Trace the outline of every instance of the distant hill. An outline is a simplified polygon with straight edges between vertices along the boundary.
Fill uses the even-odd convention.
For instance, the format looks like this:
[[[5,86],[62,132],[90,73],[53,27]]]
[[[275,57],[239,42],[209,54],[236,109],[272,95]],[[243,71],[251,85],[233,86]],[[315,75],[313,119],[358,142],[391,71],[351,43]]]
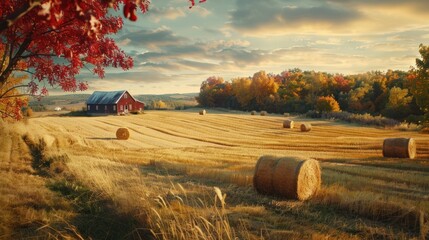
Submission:
[[[29,106],[37,111],[46,110],[52,110],[56,107],[60,107],[66,110],[79,110],[85,107],[85,103],[91,94],[67,94],[69,95],[48,96],[44,97],[40,100],[34,99],[35,98],[30,99]],[[146,103],[147,106],[154,101],[161,101],[175,105],[196,105],[195,97],[198,96],[198,93],[187,93],[183,94],[175,93],[173,94],[166,94],[156,95],[152,94],[134,95],[135,98]]]
[[[177,94],[172,94],[152,95],[136,95],[135,97],[139,100],[144,102],[155,101],[153,100],[172,101],[179,101],[177,100],[184,101],[195,101],[195,97],[198,96],[198,93],[191,93],[179,94],[175,93]]]

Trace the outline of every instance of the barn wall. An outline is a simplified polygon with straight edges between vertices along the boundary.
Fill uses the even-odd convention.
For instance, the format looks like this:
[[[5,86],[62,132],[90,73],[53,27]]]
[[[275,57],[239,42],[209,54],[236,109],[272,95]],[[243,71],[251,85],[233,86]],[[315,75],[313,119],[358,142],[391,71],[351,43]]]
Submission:
[[[117,103],[118,107],[118,112],[124,112],[129,111],[127,112],[139,111],[141,107],[141,110],[144,110],[144,104],[134,100],[128,92],[126,92]],[[127,97],[125,97],[125,94],[127,94]]]
[[[117,114],[117,110],[114,110],[114,104],[88,104],[87,107],[87,111],[88,113],[99,114]],[[90,106],[90,108],[88,111],[88,106]],[[98,109],[97,111],[97,107],[98,105]]]

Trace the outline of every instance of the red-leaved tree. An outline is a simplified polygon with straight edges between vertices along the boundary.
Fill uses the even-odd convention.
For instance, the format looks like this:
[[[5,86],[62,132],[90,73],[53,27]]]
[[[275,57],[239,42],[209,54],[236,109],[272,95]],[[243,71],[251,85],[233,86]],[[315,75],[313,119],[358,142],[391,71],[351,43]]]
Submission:
[[[123,21],[121,17],[113,16],[108,13],[109,9],[119,10],[122,5],[124,17],[132,21],[137,20],[136,12],[138,8],[144,13],[149,9],[150,0],[0,0],[0,51],[0,80],[0,100],[2,96],[14,97],[9,94],[23,85],[7,84],[13,74],[26,73],[31,75],[26,93],[30,95],[37,95],[41,96],[47,94],[47,86],[58,86],[65,91],[87,90],[87,83],[77,81],[76,76],[83,67],[90,69],[102,79],[105,67],[121,68],[127,70],[133,66],[133,59],[118,47],[113,39],[107,36],[117,33],[123,27]],[[4,116],[10,116],[2,111],[0,106],[0,113]],[[191,7],[195,4],[194,0],[190,0]],[[12,112],[18,112],[15,108]]]

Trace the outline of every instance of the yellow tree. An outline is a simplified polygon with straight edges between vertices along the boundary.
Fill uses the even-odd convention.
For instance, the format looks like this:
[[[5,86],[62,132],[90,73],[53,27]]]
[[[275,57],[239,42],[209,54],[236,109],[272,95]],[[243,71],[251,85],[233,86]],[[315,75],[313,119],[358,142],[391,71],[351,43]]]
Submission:
[[[316,109],[320,112],[338,112],[340,111],[340,107],[337,101],[331,96],[322,96],[321,98],[320,96],[316,102]]]
[[[250,85],[250,94],[254,99],[255,97],[256,103],[260,106],[262,106],[264,102],[272,96],[276,94],[279,87],[275,80],[275,78],[266,74],[265,71],[259,71],[253,75],[251,84]]]
[[[402,89],[398,87],[394,87],[390,89],[389,93],[389,97],[387,105],[387,107],[394,107],[405,106],[409,104],[412,100],[412,96],[408,96],[408,94],[409,94],[407,89]]]
[[[252,81],[250,78],[242,77],[241,78],[233,79],[232,82],[232,91],[241,107],[245,108],[245,107],[249,105],[250,101],[252,100],[252,96],[250,94],[250,86]]]
[[[2,119],[16,120],[20,120],[23,116],[21,110],[24,107],[28,104],[28,95],[27,93],[28,85],[23,83],[27,76],[25,75],[16,76],[12,74],[13,75],[9,75],[8,80],[0,84],[0,113]],[[4,54],[5,50],[4,47],[5,45],[0,44],[0,73],[2,73],[9,64],[9,59],[7,55],[8,54]],[[26,70],[26,64],[23,62],[19,62],[16,64],[16,68],[22,70]]]

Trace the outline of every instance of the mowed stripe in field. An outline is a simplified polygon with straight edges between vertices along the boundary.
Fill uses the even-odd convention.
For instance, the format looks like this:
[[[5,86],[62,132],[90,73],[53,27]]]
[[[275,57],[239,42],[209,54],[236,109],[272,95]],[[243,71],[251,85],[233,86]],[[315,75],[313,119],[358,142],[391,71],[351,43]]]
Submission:
[[[380,156],[384,137],[414,137],[418,145],[417,152],[419,157],[429,157],[429,148],[426,136],[413,132],[402,132],[394,130],[377,129],[372,127],[360,127],[324,121],[313,121],[306,119],[292,118],[298,127],[300,122],[309,122],[313,124],[313,131],[302,133],[298,128],[286,129],[281,126],[285,117],[279,116],[258,116],[231,114],[210,114],[202,116],[192,112],[156,112],[152,111],[142,115],[119,117],[115,116],[87,118],[83,117],[59,117],[32,119],[35,124],[41,127],[37,131],[39,135],[48,134],[54,135],[58,138],[80,138],[77,142],[86,144],[92,147],[135,149],[156,148],[207,147],[234,147],[239,148],[312,152],[335,153],[352,158],[357,157],[363,157]],[[118,141],[114,138],[117,127],[129,127],[131,134],[130,139],[126,141]]]

